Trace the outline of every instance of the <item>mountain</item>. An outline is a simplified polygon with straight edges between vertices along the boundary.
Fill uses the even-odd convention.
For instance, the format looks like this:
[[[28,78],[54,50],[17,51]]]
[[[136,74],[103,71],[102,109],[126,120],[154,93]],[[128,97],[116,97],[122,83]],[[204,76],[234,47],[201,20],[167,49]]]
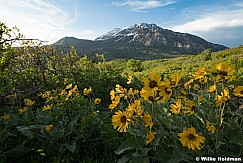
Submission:
[[[164,29],[154,24],[140,23],[142,24],[136,24],[128,28],[120,29],[122,28],[117,28],[99,37],[94,40],[89,40],[79,39],[72,37],[64,37],[52,45],[58,49],[66,51],[70,45],[74,45],[79,53],[86,54],[91,57],[97,53],[103,53],[107,59],[131,58],[144,60],[147,59],[151,59],[168,58],[175,57],[179,55],[192,54],[197,54],[205,50],[210,48],[213,52],[221,50],[228,49],[225,46],[211,43],[197,36],[186,33],[173,32],[172,30]]]

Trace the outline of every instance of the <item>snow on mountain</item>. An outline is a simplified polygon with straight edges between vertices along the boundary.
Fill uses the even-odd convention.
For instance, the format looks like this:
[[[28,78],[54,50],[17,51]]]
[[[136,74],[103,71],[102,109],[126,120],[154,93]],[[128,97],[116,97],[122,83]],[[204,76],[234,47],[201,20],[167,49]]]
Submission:
[[[99,41],[104,40],[111,39],[118,36],[120,31],[122,31],[122,29],[120,28],[116,28],[103,35],[95,39],[94,41]]]

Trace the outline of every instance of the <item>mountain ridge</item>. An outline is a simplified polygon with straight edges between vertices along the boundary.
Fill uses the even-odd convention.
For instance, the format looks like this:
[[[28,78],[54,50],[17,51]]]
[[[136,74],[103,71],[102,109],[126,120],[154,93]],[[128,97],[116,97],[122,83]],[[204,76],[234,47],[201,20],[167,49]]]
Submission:
[[[65,37],[52,44],[55,47],[60,50],[60,49],[65,51],[71,45],[75,46],[78,52],[84,53],[91,57],[98,53],[103,53],[107,59],[116,59],[127,58],[140,59],[142,60],[147,59],[151,59],[168,58],[175,57],[179,55],[190,54],[197,54],[207,49],[211,49],[213,52],[221,50],[227,49],[227,47],[222,45],[216,44],[209,42],[198,36],[186,33],[175,32],[171,30],[162,28],[154,24],[140,23],[127,28],[116,28],[102,35],[93,40],[79,39],[72,37]]]

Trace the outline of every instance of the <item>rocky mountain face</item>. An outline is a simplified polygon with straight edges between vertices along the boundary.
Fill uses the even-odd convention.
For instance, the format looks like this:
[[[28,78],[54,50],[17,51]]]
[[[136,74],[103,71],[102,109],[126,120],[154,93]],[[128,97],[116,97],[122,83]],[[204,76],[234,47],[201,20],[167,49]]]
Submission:
[[[66,50],[71,45],[75,46],[78,52],[91,56],[97,53],[103,53],[106,57],[108,59],[131,58],[136,59],[149,59],[168,58],[175,57],[179,55],[192,54],[197,54],[205,50],[210,48],[212,52],[222,50],[227,48],[226,46],[211,43],[197,36],[185,33],[174,32],[170,30],[161,28],[154,24],[149,24],[143,23],[141,24],[136,24],[128,28],[123,29],[117,28],[99,37],[94,40],[87,40],[79,39],[72,37],[66,37],[60,40],[53,44],[57,49],[62,50]]]

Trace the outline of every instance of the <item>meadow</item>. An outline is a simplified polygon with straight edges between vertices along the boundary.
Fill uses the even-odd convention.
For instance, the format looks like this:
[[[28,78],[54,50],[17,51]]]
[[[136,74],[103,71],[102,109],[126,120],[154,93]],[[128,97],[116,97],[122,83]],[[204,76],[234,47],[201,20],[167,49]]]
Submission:
[[[105,54],[97,54],[95,59],[79,55],[74,47],[70,47],[69,53],[58,52],[52,47],[37,40],[25,39],[19,32],[17,28],[9,28],[5,24],[0,23],[0,131],[0,162],[25,162],[29,160],[33,162],[105,162],[116,162],[120,163],[129,162],[194,162],[197,157],[201,158],[205,156],[235,159],[243,159],[243,46],[212,53],[209,49],[197,55],[187,55],[169,59],[149,60],[144,61],[129,59],[106,61]]]

